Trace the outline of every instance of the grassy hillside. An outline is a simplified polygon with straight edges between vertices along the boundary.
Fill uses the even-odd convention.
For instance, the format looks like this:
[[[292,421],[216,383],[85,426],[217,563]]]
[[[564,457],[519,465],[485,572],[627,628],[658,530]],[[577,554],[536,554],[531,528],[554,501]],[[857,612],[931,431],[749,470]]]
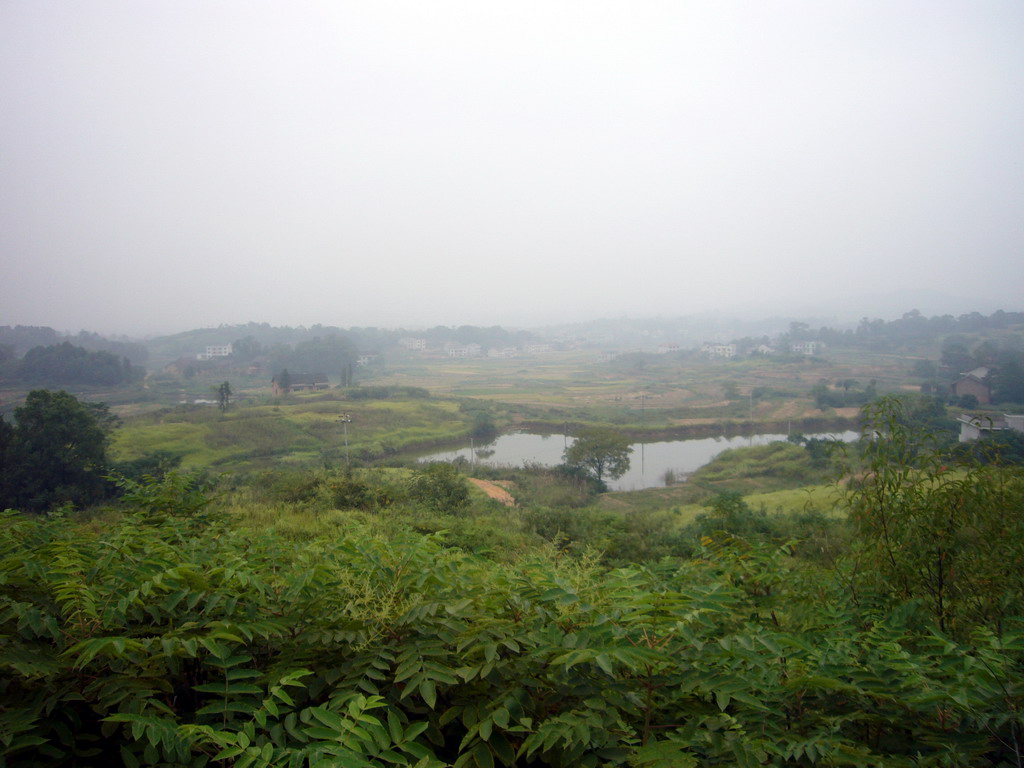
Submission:
[[[470,418],[456,401],[431,399],[377,400],[350,400],[335,390],[239,406],[224,413],[209,406],[182,406],[128,418],[115,435],[112,450],[114,458],[122,461],[138,458],[152,451],[163,450],[182,455],[185,468],[211,467],[216,469],[255,467],[284,461],[294,463],[338,462],[345,460],[345,427],[340,420],[344,413],[351,419],[347,424],[349,451],[353,458],[374,457],[421,445],[428,445],[465,436],[470,428]]]

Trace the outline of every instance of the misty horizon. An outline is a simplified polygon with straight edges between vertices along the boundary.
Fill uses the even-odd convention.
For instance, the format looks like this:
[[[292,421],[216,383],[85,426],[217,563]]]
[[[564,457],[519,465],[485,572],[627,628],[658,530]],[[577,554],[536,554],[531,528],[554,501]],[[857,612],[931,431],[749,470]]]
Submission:
[[[0,207],[0,322],[141,337],[254,321],[282,325],[400,328],[471,325],[526,328],[615,317],[685,317],[707,313],[893,319],[914,308],[926,315],[1020,309],[1024,270],[1024,143],[1024,8],[1014,3],[791,3],[771,7],[737,3],[383,3],[157,2],[140,5],[123,0],[101,4],[4,4],[0,13]]]

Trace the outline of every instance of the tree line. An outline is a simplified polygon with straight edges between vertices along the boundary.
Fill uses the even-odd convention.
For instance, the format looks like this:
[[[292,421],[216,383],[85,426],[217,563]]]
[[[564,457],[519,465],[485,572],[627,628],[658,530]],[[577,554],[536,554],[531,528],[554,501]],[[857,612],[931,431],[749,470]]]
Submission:
[[[145,369],[131,363],[128,357],[101,350],[91,351],[65,341],[58,344],[30,348],[20,360],[8,351],[6,355],[0,354],[0,379],[12,383],[48,386],[82,385],[91,386],[120,386],[140,381],[145,377]]]

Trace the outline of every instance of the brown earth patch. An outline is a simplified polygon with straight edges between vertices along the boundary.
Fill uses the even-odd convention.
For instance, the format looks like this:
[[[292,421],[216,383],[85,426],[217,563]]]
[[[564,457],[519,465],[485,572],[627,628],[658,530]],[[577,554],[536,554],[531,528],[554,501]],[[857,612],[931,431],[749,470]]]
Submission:
[[[491,498],[494,499],[507,506],[515,506],[515,500],[508,491],[493,482],[475,478],[468,478],[470,482],[483,491]]]

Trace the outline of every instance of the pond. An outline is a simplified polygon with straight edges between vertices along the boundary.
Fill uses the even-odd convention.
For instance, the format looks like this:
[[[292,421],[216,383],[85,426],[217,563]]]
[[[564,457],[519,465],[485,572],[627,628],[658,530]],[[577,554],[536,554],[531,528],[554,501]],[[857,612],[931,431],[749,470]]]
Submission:
[[[766,444],[787,439],[785,434],[757,434],[759,435],[702,438],[633,444],[629,471],[619,479],[607,483],[611,490],[625,491],[664,486],[666,473],[673,472],[677,480],[681,480],[727,449]],[[468,444],[457,449],[452,449],[418,457],[421,462],[440,461],[452,461],[460,458],[471,463],[514,467],[529,463],[552,466],[562,463],[563,452],[575,439],[561,435],[541,435],[525,433],[513,433],[500,436],[492,442]],[[806,435],[810,438],[835,439],[850,442],[860,437],[855,430],[835,433]]]

